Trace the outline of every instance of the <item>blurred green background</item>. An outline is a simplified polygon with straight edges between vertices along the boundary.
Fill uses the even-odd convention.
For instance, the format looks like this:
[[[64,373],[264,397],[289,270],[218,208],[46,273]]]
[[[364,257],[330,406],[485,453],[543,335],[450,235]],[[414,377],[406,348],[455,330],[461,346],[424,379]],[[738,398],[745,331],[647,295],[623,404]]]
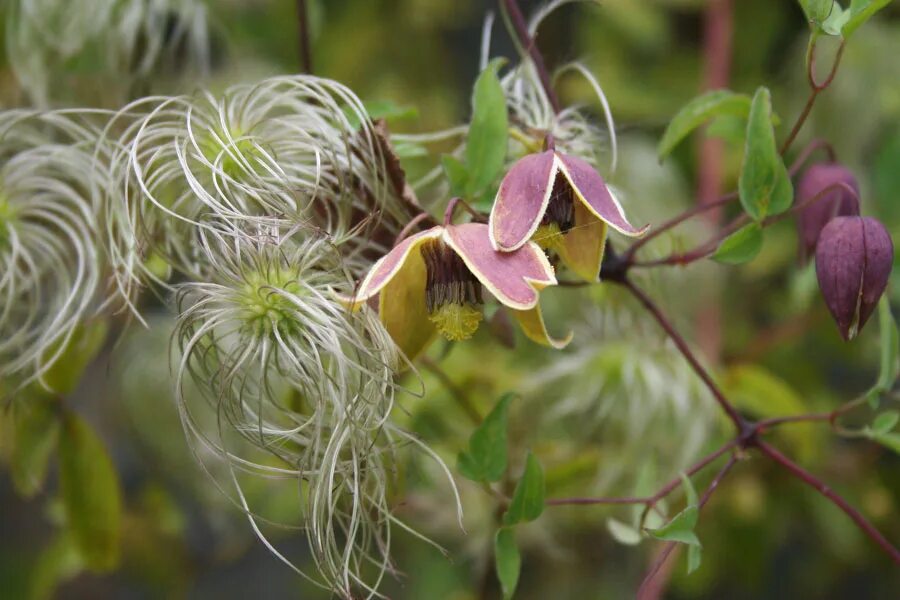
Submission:
[[[71,399],[70,404],[100,430],[120,475],[125,499],[122,564],[111,574],[81,573],[56,534],[59,517],[53,476],[46,490],[28,501],[16,495],[8,477],[0,477],[0,598],[328,598],[306,584],[259,544],[241,513],[207,479],[188,450],[171,396],[168,345],[172,319],[162,301],[148,308],[153,326],[117,329]],[[553,291],[548,321],[575,327],[587,339],[561,356],[528,347],[506,352],[484,332],[443,359],[445,369],[485,412],[501,392],[515,388],[525,397],[512,411],[514,448],[533,448],[545,464],[551,495],[584,493],[631,494],[639,473],[658,463],[653,480],[662,483],[704,448],[713,449],[729,432],[706,404],[635,397],[639,394],[666,393],[669,382],[690,394],[701,394],[671,350],[616,289],[587,292]],[[829,409],[865,390],[877,376],[878,340],[875,322],[852,344],[842,344],[818,295],[810,270],[796,267],[793,223],[773,227],[762,255],[740,270],[706,265],[646,276],[646,283],[668,306],[685,332],[695,330],[696,315],[720,307],[722,344],[710,361],[719,364],[722,381],[746,411],[763,416]],[[621,138],[620,169],[611,180],[624,191],[632,221],[657,223],[695,202],[698,146],[687,142],[662,166],[656,159],[655,144],[669,118],[703,87],[704,0],[606,0],[600,5],[567,4],[547,19],[538,40],[551,65],[579,58],[594,72],[608,96]],[[673,562],[666,598],[894,598],[900,596],[900,572],[837,509],[772,465],[755,458],[739,465],[704,511],[697,531],[705,548],[701,570],[686,577],[683,558]],[[364,99],[415,107],[415,112],[390,123],[393,132],[431,131],[468,120],[470,87],[477,73],[482,21],[494,3],[471,0],[309,0],[315,74],[340,80]],[[894,2],[851,40],[834,86],[820,100],[796,147],[815,136],[828,139],[861,180],[863,212],[880,217],[899,240],[900,228],[900,6]],[[472,598],[496,585],[486,581],[491,499],[462,481],[468,535],[456,529],[449,495],[431,466],[411,464],[403,477],[398,514],[451,550],[449,559],[408,535],[397,534],[394,551],[399,574],[384,587],[391,598]],[[517,598],[629,598],[659,545],[627,547],[612,540],[606,518],[629,520],[631,508],[550,509],[520,535],[525,557]],[[808,30],[799,5],[792,0],[736,0],[729,87],[749,94],[762,83],[771,87],[783,137],[807,97],[803,58]],[[292,0],[209,0],[208,5],[214,56],[208,87],[214,89],[299,70],[296,6]],[[822,427],[799,425],[773,438],[857,505],[890,540],[900,540],[900,457],[869,442],[837,438]],[[404,421],[449,460],[464,443],[471,427],[437,380],[425,374],[426,398],[404,400]],[[259,482],[254,493],[271,513],[295,520],[298,492],[292,484]],[[742,153],[724,120],[711,132],[723,138],[723,189],[734,189]],[[280,550],[302,566],[311,567],[302,532],[285,530],[275,536]],[[0,97],[8,108],[27,103],[5,61],[0,77]],[[565,103],[591,103],[590,89],[567,78],[560,85]],[[702,225],[660,242],[651,253],[684,246],[703,235]],[[491,54],[513,57],[513,45],[497,21]],[[609,412],[591,421],[584,412],[601,403]],[[900,282],[895,275],[890,290],[895,306],[900,305]],[[413,175],[432,164],[423,159],[405,165]],[[647,374],[647,355],[668,366]],[[79,61],[80,75],[91,76],[91,57]],[[165,92],[192,91],[192,86],[173,83]],[[99,90],[92,103],[116,105]],[[583,405],[563,410],[568,393]],[[528,12],[540,3],[521,2]]]

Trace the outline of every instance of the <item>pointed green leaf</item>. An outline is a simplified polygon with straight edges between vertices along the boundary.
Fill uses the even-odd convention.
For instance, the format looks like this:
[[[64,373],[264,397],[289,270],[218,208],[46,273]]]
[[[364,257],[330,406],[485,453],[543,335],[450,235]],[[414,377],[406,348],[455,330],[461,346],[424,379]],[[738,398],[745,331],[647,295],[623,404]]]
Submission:
[[[613,538],[620,543],[626,545],[638,545],[643,539],[639,530],[613,518],[607,518],[607,528]]]
[[[739,179],[739,194],[743,208],[754,220],[759,221],[770,215],[774,215],[789,209],[792,199],[793,191],[784,163],[777,150],[772,120],[771,96],[767,88],[759,87],[754,95],[748,119],[744,156]]]
[[[61,395],[69,394],[76,388],[81,379],[83,373],[102,348],[108,329],[107,321],[99,320],[86,324],[81,324],[76,328],[67,345],[54,363],[45,373],[42,378],[43,382],[52,390]],[[58,351],[59,345],[49,349],[44,359],[50,360]]]
[[[700,544],[693,530],[698,520],[699,510],[696,505],[690,505],[676,515],[667,523],[658,529],[648,530],[649,534],[656,538],[665,541],[673,541],[688,544]]]
[[[689,506],[698,506],[699,504],[698,496],[690,478],[683,472],[679,474],[682,481],[682,485],[685,490],[686,504]]]
[[[763,231],[758,223],[752,223],[733,233],[723,240],[711,258],[721,263],[735,265],[748,262],[757,256],[763,247]]]
[[[479,76],[475,83],[472,100],[473,114],[467,138],[465,153],[465,163],[469,173],[466,189],[466,197],[471,198],[482,192],[498,178],[504,165],[507,150],[508,120],[506,101],[498,75],[498,70],[506,60],[495,58]]]
[[[835,2],[829,15],[822,24],[821,29],[826,33],[833,36],[838,36],[842,35],[842,30],[852,14],[849,9],[843,9],[839,4]]]
[[[666,129],[658,145],[658,154],[661,161],[685,138],[694,130],[713,118],[723,116],[740,117],[746,119],[750,110],[751,101],[748,96],[727,90],[714,90],[697,97],[688,102],[672,119]]]
[[[688,574],[693,573],[700,566],[701,562],[702,547],[698,544],[691,544],[688,549],[688,565],[687,570]]]
[[[813,22],[820,25],[828,18],[832,10],[833,0],[800,0],[800,3],[808,19]]]
[[[57,445],[60,426],[59,408],[55,399],[47,397],[26,398],[14,405],[14,439],[11,456],[11,477],[16,490],[24,496],[29,497],[37,493],[42,487],[45,480],[50,458]]]
[[[119,558],[121,515],[121,492],[116,472],[103,444],[86,422],[77,415],[66,415],[60,434],[59,459],[61,496],[65,507],[69,529],[74,543],[88,568],[99,572],[115,568]]]
[[[539,517],[544,510],[545,488],[544,475],[541,465],[531,452],[529,452],[523,474],[516,486],[513,497],[503,519],[504,525],[511,525],[521,522],[533,521]]]
[[[515,539],[513,530],[508,528],[502,528],[497,531],[495,538],[495,562],[497,575],[500,582],[504,600],[508,600],[513,597],[518,582],[521,566],[521,557]]]
[[[496,482],[501,479],[506,470],[507,464],[507,418],[508,406],[514,395],[506,394],[498,402],[494,408],[474,431],[470,438],[467,451],[460,452],[458,458],[458,470],[463,476],[474,481]]]
[[[871,439],[899,454],[900,454],[900,433],[889,432],[883,433],[878,433],[867,431],[868,434]]]
[[[872,432],[876,435],[885,434],[893,430],[900,419],[900,411],[892,410],[879,414],[874,420],[871,426]]]
[[[84,563],[70,536],[64,532],[38,555],[29,578],[29,588],[28,599],[33,600],[48,600],[55,597],[56,588],[62,583],[78,575],[84,569]]]
[[[889,4],[891,0],[851,0],[849,8],[849,18],[843,26],[841,32],[844,38],[848,38],[861,26],[877,12]]]

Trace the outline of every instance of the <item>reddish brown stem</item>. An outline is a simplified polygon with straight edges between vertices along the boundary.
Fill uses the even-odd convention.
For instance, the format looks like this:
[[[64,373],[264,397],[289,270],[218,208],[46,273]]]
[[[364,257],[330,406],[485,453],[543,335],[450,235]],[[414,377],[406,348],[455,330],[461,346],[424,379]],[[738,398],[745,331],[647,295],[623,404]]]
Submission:
[[[430,214],[423,211],[411,219],[401,230],[396,237],[394,243],[394,247],[404,239],[410,235],[413,229],[424,221],[432,218]]]
[[[829,162],[835,162],[837,158],[836,153],[832,145],[824,139],[815,139],[810,142],[798,155],[788,170],[789,177],[794,177],[799,171],[813,153],[821,149],[825,151],[828,157]]]
[[[835,58],[828,76],[822,83],[817,82],[815,75],[815,54],[816,42],[813,40],[807,61],[807,74],[810,84],[811,89],[810,94],[804,107],[797,119],[790,133],[784,142],[780,150],[781,156],[785,155],[793,143],[807,119],[819,94],[830,86],[835,76],[842,57],[846,42],[842,39],[836,53]]]
[[[643,497],[582,497],[549,499],[545,502],[549,506],[576,505],[605,505],[628,504],[639,504],[654,505],[673,491],[681,484],[681,478],[677,477],[670,481],[651,496]],[[702,458],[685,471],[685,475],[692,476],[736,446],[738,439],[732,439],[718,449]]]
[[[666,221],[660,225],[651,229],[647,234],[633,243],[625,252],[625,257],[629,259],[642,247],[650,241],[693,217],[710,210],[724,206],[739,198],[737,192],[732,192],[710,202],[697,205]]]
[[[561,105],[555,91],[552,86],[551,78],[542,55],[528,31],[527,23],[520,9],[516,0],[501,0],[501,9],[505,9],[521,46],[528,54],[534,64],[543,88],[554,111],[558,113],[561,109]]]
[[[306,0],[297,0],[296,4],[297,10],[298,25],[300,60],[301,69],[303,73],[309,74],[313,74],[312,55],[309,26],[309,14]]]
[[[665,257],[648,261],[632,261],[629,266],[644,268],[669,265],[679,265],[684,266],[705,258],[712,254],[724,239],[751,221],[745,213],[735,219],[728,225],[707,241],[687,253],[674,253]],[[836,182],[823,189],[814,196],[802,202],[794,204],[788,211],[765,218],[760,225],[764,228],[781,221],[804,209],[811,204],[824,198],[836,188],[841,188],[856,200],[858,213],[859,199],[855,190],[844,182]]]
[[[761,452],[799,479],[817,491],[839,508],[853,520],[859,528],[886,552],[896,564],[900,564],[900,551],[895,547],[856,509],[826,484],[781,453],[777,449],[765,442],[759,441],[757,445]]]
[[[712,394],[716,401],[732,422],[740,434],[746,427],[746,421],[737,410],[727,399],[709,373],[694,354],[685,340],[649,296],[630,281],[626,279],[623,284],[654,317],[670,338]]]

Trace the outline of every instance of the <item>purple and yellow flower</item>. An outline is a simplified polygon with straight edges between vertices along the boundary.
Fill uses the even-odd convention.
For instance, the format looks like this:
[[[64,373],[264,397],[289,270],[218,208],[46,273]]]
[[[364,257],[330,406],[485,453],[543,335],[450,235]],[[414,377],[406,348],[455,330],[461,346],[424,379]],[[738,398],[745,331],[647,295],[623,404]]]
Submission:
[[[539,290],[557,283],[553,269],[540,247],[530,241],[509,252],[497,252],[492,248],[487,224],[467,223],[459,225],[437,226],[406,238],[373,265],[354,296],[346,302],[353,310],[376,298],[380,320],[404,354],[412,361],[438,333],[450,340],[464,340],[472,336],[482,320],[483,287],[515,316],[526,336],[539,343],[557,348],[565,346],[571,340],[571,333],[562,340],[553,339],[547,332],[539,306]]]
[[[580,277],[588,281],[596,281],[602,260],[608,226],[632,238],[642,235],[648,227],[637,229],[628,222],[620,205],[596,170],[584,160],[551,149],[540,153],[527,155],[514,164],[502,181],[489,220],[490,240],[494,249],[504,252],[515,251],[532,239],[546,249],[555,251],[565,265]]]

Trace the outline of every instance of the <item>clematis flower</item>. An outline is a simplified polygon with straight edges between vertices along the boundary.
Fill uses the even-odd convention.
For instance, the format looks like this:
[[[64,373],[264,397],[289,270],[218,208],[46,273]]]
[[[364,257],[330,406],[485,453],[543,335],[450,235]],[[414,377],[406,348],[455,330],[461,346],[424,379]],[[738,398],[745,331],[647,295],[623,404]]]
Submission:
[[[561,340],[552,339],[546,330],[538,302],[540,289],[557,284],[553,268],[540,248],[535,243],[527,243],[510,252],[500,253],[492,249],[487,225],[477,223],[437,226],[404,239],[372,267],[353,298],[343,300],[354,310],[376,297],[380,319],[398,346],[410,360],[415,358],[438,333],[450,340],[464,340],[472,336],[482,320],[483,286],[515,316],[527,337],[542,344],[562,349],[570,340],[571,334]]]
[[[626,235],[634,237],[642,235],[648,227],[637,229],[628,222],[620,205],[606,185],[602,177],[584,160],[551,149],[543,152],[526,156],[513,165],[502,181],[489,219],[490,239],[494,249],[505,252],[516,251],[531,238],[546,249],[555,251],[566,265],[579,276],[589,281],[596,281],[602,260],[608,226]]]

